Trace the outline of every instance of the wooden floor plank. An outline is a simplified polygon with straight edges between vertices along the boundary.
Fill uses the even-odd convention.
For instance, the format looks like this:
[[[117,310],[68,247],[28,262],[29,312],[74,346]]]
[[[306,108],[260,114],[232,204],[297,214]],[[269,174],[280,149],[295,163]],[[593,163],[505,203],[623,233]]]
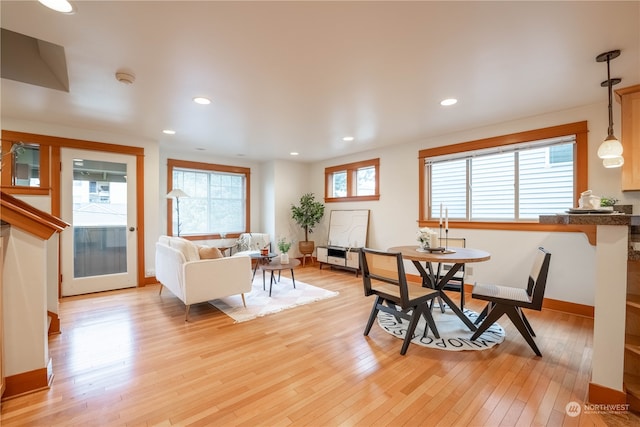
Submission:
[[[402,342],[375,325],[367,338],[362,333],[374,300],[363,296],[362,279],[348,272],[309,266],[296,270],[296,279],[340,293],[337,297],[238,324],[208,303],[192,306],[189,322],[184,322],[184,305],[167,290],[158,296],[158,285],[62,299],[60,304],[61,334],[48,338],[55,376],[51,389],[3,401],[0,413],[2,427],[92,425],[125,426],[289,426],[341,426],[530,425],[605,426],[610,419],[624,421],[624,415],[583,414],[575,418],[567,417],[564,408],[569,401],[584,402],[590,377],[593,320],[548,310],[528,314],[544,357],[537,358],[507,318],[500,320],[508,335],[503,343],[486,351],[449,352],[411,345],[405,357],[399,354]],[[468,296],[468,308],[480,311],[484,304]]]

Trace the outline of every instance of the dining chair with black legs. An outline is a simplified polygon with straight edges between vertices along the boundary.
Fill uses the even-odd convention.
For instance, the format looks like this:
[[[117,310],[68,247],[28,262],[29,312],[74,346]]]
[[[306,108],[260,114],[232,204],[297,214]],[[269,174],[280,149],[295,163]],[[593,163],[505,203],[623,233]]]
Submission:
[[[483,320],[470,340],[476,339],[502,316],[506,314],[536,354],[542,356],[533,338],[535,334],[523,311],[523,308],[541,311],[543,302],[551,256],[552,255],[540,246],[537,250],[526,288],[521,288],[488,284],[475,284],[472,293],[472,298],[489,301],[479,318]]]
[[[375,295],[376,298],[363,335],[368,335],[379,311],[383,311],[392,314],[397,320],[404,319],[410,321],[407,330],[400,353],[405,354],[412,339],[420,317],[424,317],[426,322],[425,333],[430,327],[436,338],[440,338],[428,303],[438,296],[438,291],[433,289],[407,283],[403,261],[402,254],[363,248],[360,252],[360,258],[365,296]]]

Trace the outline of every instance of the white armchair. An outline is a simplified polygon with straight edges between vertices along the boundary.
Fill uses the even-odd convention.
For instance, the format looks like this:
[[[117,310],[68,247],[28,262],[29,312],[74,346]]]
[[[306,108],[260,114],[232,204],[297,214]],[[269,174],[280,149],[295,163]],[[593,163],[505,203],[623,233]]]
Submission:
[[[270,237],[268,233],[241,233],[237,241],[237,251],[233,256],[244,255],[249,255],[259,253],[260,249],[268,248],[271,253],[271,248]]]

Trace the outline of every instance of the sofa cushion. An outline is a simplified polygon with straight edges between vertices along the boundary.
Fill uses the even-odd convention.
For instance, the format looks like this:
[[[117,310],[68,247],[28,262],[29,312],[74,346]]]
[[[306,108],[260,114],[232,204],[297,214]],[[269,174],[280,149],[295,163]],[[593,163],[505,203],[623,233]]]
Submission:
[[[200,259],[216,259],[224,257],[222,253],[218,248],[214,247],[204,246],[199,246],[198,250]]]
[[[171,238],[171,247],[172,247],[182,252],[187,262],[192,261],[196,261],[200,259],[198,249],[196,245],[189,240],[178,237]]]

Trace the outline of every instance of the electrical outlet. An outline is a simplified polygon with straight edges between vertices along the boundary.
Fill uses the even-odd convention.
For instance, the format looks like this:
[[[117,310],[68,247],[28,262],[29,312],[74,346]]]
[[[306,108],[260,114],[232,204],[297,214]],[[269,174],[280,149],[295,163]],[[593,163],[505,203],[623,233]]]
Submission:
[[[467,275],[473,275],[473,267],[466,267],[466,271]]]

